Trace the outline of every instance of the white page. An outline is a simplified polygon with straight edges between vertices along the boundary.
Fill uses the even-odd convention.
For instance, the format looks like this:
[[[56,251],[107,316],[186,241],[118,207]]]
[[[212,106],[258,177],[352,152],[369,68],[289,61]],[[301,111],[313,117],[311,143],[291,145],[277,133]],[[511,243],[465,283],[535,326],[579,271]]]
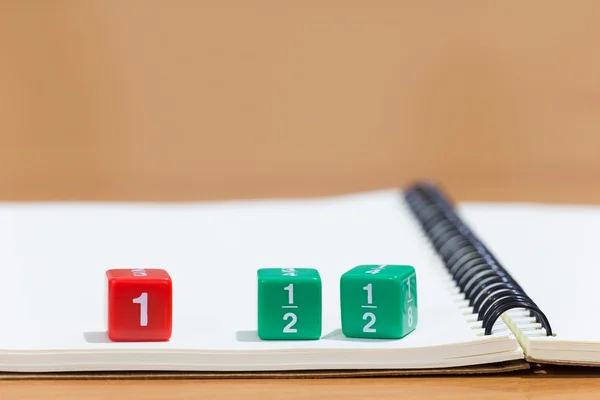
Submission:
[[[562,341],[593,342],[600,343],[600,319],[596,317],[600,299],[598,287],[600,280],[600,207],[575,205],[510,204],[470,203],[461,205],[460,211],[465,220],[481,238],[503,265],[547,316],[557,337],[536,339],[555,342]]]
[[[284,369],[288,366],[316,367],[350,367],[367,348],[381,352],[372,354],[372,368],[407,365],[444,366],[520,358],[520,350],[507,333],[483,337],[469,327],[449,292],[440,261],[433,253],[401,202],[401,194],[395,190],[338,197],[308,200],[253,201],[189,204],[108,204],[44,203],[0,205],[0,268],[4,285],[0,295],[0,320],[5,328],[0,331],[0,351],[17,357],[4,362],[2,369],[10,368],[10,362],[31,363],[53,362],[45,369],[61,369],[60,364],[71,363],[100,369],[118,365],[118,358],[110,354],[139,354],[135,362],[129,358],[123,365],[139,368],[175,368],[194,352],[221,356],[188,361],[194,368],[231,369],[241,368],[262,369]],[[416,267],[419,302],[419,324],[416,331],[401,340],[367,340],[347,339],[340,333],[339,280],[342,273],[358,264],[410,264]],[[173,280],[173,334],[170,341],[151,343],[111,343],[104,333],[104,273],[113,268],[166,268]],[[306,267],[319,269],[323,283],[323,339],[316,341],[261,341],[256,338],[257,318],[257,268]],[[25,361],[23,352],[52,352],[54,359]],[[406,352],[401,359],[386,351],[392,349],[419,349],[431,347],[429,351]],[[296,352],[294,357],[275,357],[273,352]],[[159,358],[167,352],[178,353],[180,358]],[[443,354],[438,347],[461,344]],[[486,359],[488,352],[513,352]],[[86,357],[104,352],[106,356]]]

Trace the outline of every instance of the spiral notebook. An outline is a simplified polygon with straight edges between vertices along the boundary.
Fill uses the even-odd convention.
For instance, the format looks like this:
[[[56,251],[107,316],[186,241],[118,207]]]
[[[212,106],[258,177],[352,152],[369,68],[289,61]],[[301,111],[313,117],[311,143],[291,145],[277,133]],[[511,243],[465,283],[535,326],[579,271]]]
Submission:
[[[402,190],[386,190],[323,198],[167,204],[107,203],[5,203],[0,205],[0,267],[3,285],[0,294],[0,371],[7,373],[75,373],[160,371],[164,373],[182,372],[196,376],[291,373],[321,376],[492,372],[527,368],[526,361],[570,364],[600,365],[600,335],[594,327],[594,246],[593,225],[600,227],[600,209],[518,205],[466,203],[455,206],[439,188],[425,182]],[[359,264],[410,264],[416,268],[419,300],[419,324],[416,330],[401,340],[348,339],[340,331],[339,279],[342,273]],[[173,280],[173,335],[168,342],[112,343],[106,336],[104,322],[104,272],[113,268],[166,268]],[[257,338],[256,269],[267,267],[310,267],[320,270],[323,288],[323,335],[319,341],[264,341]]]

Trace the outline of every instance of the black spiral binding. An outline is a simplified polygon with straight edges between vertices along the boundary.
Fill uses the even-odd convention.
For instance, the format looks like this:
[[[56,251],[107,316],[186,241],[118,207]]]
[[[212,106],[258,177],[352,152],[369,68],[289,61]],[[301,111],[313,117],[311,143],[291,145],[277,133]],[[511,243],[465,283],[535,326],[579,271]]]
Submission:
[[[514,308],[528,309],[546,331],[548,336],[552,335],[551,327],[547,318],[540,309],[460,218],[451,203],[438,187],[431,183],[418,183],[404,191],[405,200],[453,278],[482,323],[486,335],[490,335],[497,319],[505,312]]]

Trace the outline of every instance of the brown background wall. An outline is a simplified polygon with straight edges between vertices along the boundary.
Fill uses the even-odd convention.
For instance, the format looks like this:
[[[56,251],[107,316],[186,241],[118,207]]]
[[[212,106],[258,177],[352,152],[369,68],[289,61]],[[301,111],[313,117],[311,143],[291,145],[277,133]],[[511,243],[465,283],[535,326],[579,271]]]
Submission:
[[[415,177],[436,177],[460,199],[567,201],[600,202],[600,2],[596,1],[305,1],[301,2],[269,1],[7,1],[0,2],[0,200],[62,199],[183,200],[327,194],[405,184]]]

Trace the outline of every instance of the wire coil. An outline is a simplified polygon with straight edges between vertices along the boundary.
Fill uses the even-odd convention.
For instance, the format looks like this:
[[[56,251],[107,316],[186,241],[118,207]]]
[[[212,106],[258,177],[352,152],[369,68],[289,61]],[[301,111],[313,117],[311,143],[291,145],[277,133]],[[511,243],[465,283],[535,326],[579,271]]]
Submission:
[[[552,335],[551,327],[547,318],[541,310],[502,266],[493,255],[460,218],[449,199],[438,187],[430,183],[417,183],[403,192],[405,200],[449,272],[466,298],[482,325],[486,335],[491,335],[496,320],[506,311],[516,308],[527,309],[544,328],[548,336]]]

